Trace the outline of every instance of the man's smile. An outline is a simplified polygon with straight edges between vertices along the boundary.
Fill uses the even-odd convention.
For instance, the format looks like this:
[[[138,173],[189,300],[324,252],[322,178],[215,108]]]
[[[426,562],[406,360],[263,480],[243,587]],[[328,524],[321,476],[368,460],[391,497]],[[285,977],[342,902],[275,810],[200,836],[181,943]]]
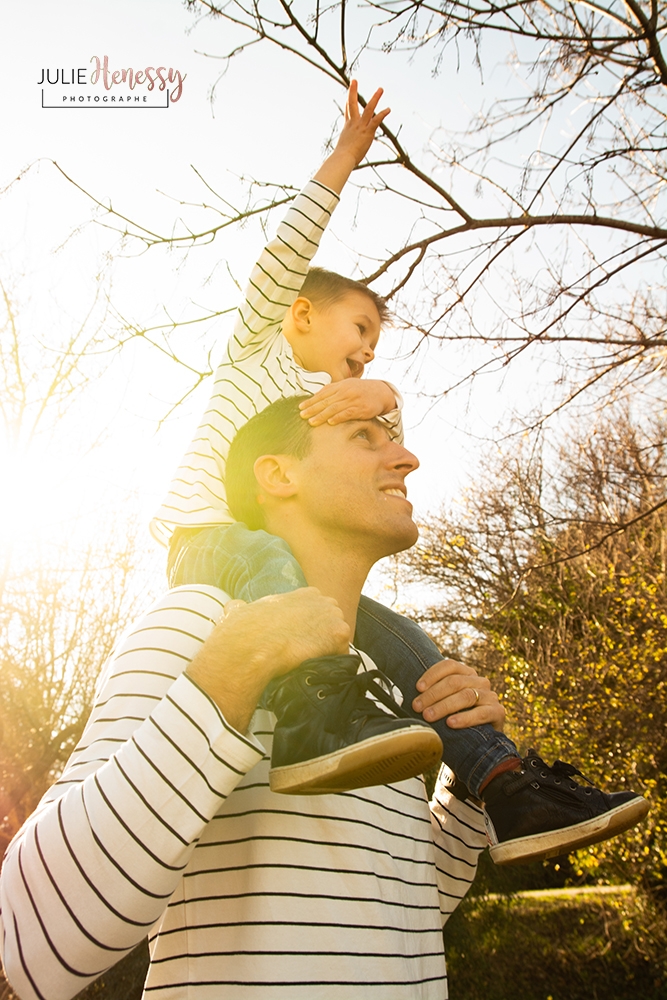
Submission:
[[[406,490],[398,487],[388,487],[381,489],[381,492],[387,495],[396,496],[400,497],[402,499],[407,499]]]

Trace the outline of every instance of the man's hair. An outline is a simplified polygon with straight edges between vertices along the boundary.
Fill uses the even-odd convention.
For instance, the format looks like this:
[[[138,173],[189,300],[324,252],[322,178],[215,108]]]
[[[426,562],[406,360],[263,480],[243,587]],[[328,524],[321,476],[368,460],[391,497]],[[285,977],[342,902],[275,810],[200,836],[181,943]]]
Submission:
[[[313,302],[316,306],[325,307],[339,301],[348,293],[353,291],[365,294],[376,306],[382,324],[390,318],[391,313],[384,298],[361,282],[319,267],[311,267],[307,274],[299,294]]]
[[[312,447],[311,425],[300,414],[299,403],[311,397],[304,395],[295,397],[281,398],[253,417],[239,429],[231,444],[226,464],[225,486],[228,505],[235,520],[245,523],[250,529],[255,530],[266,527],[264,510],[258,500],[259,487],[254,473],[255,462],[260,456],[285,454],[301,459],[307,456]]]

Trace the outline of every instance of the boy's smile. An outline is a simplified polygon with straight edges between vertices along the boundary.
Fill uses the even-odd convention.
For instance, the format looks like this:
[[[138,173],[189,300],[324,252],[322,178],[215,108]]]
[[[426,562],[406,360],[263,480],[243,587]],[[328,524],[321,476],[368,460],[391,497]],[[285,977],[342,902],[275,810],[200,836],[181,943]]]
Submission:
[[[348,292],[334,302],[320,306],[308,302],[309,308],[295,318],[293,330],[286,324],[283,332],[293,348],[295,361],[308,371],[323,371],[329,374],[334,382],[349,378],[362,378],[367,363],[373,360],[380,333],[381,322],[377,307],[371,298],[363,292],[354,290]],[[296,303],[306,303],[306,299],[299,299]]]

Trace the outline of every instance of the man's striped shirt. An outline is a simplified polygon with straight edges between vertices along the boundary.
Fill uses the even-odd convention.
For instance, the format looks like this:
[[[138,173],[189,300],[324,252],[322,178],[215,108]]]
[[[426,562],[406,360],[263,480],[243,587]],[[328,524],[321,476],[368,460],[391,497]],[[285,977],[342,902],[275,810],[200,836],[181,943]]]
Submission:
[[[65,771],[8,848],[0,881],[3,958],[10,981],[23,1000],[64,1000],[75,994],[150,934],[152,959],[144,996],[158,1000],[338,1000],[443,1000],[447,994],[441,926],[470,885],[484,841],[482,813],[439,787],[429,809],[421,779],[334,795],[288,797],[270,792],[268,774],[274,715],[258,709],[246,738],[229,727],[216,704],[182,672],[218,620],[227,595],[210,586],[186,586],[173,590],[126,634],[103,672],[90,721]]]
[[[196,434],[172,482],[167,496],[151,523],[151,532],[158,541],[166,545],[175,526],[191,527],[234,523],[226,502],[224,483],[226,461],[230,445],[238,429],[253,416],[280,398],[316,392],[332,381],[329,373],[308,371],[296,364],[291,347],[282,334],[281,324],[288,309],[297,298],[324,230],[339,199],[336,193],[312,179],[294,200],[272,241],[265,247],[251,274],[222,363],[215,372],[212,396]],[[402,441],[400,413],[401,399],[397,392],[397,408],[381,418],[393,436]]]

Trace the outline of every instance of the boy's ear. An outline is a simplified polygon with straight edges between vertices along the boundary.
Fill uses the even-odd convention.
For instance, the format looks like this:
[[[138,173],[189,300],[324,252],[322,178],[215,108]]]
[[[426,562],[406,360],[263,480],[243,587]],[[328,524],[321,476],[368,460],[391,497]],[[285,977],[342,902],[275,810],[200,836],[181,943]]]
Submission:
[[[307,297],[299,296],[289,309],[294,328],[298,333],[305,334],[310,333],[312,319],[314,308],[313,304]]]
[[[266,455],[257,459],[254,465],[254,472],[260,492],[260,502],[262,496],[280,499],[286,499],[295,495],[297,491],[297,480],[295,466],[297,461],[294,456],[286,455]]]

